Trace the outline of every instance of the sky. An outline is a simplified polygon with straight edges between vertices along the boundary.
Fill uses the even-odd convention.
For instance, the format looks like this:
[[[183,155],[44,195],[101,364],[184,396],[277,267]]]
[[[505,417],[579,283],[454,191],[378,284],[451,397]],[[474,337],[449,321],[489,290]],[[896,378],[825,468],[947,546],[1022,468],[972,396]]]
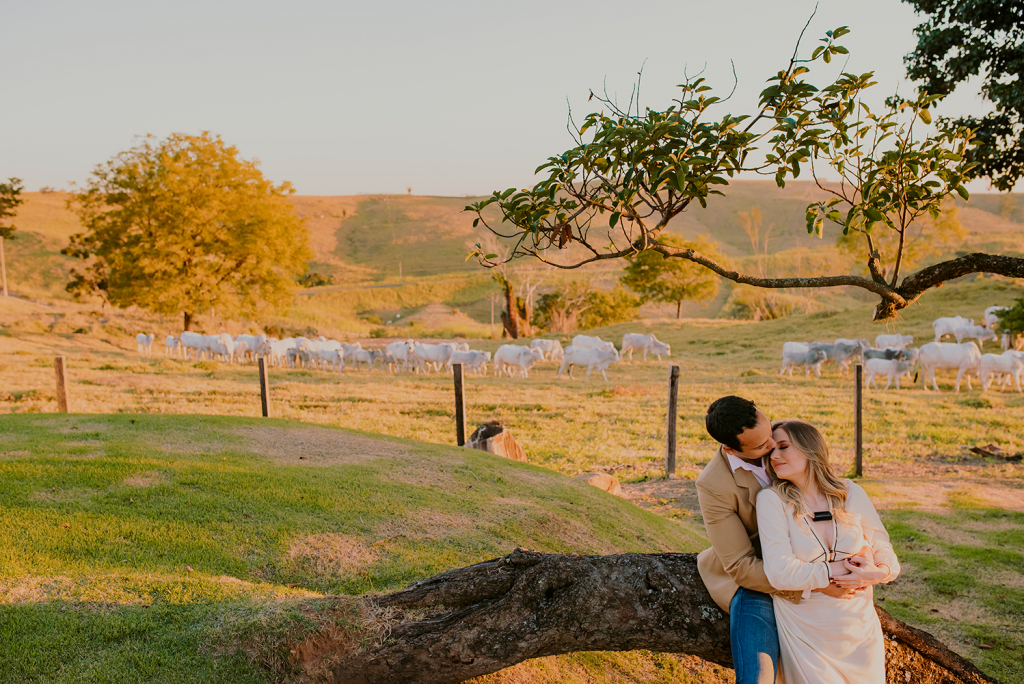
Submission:
[[[95,166],[134,146],[136,135],[213,132],[237,147],[242,157],[259,159],[264,175],[277,182],[288,180],[304,195],[397,194],[464,196],[532,183],[534,168],[574,145],[565,128],[569,109],[579,119],[596,107],[586,101],[590,91],[604,88],[626,101],[642,67],[641,103],[652,108],[666,108],[685,74],[703,70],[716,95],[733,89],[732,64],[739,82],[724,112],[751,113],[767,79],[785,66],[816,3],[808,0],[648,1],[457,1],[368,3],[347,1],[235,2],[178,0],[174,3],[94,1],[0,0],[0,64],[4,65],[0,111],[0,178],[21,177],[27,190],[84,183]],[[825,31],[846,24],[853,31],[840,42],[851,50],[845,71],[876,71],[878,104],[895,91],[911,95],[902,59],[917,43],[912,29],[923,20],[899,0],[820,1],[803,43],[808,53]],[[949,115],[989,111],[975,84],[966,84],[938,110]]]

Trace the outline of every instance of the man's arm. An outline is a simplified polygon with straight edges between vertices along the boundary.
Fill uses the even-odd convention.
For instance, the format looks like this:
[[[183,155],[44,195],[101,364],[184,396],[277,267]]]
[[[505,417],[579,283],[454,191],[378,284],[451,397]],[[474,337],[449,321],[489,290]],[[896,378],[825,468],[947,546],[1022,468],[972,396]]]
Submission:
[[[765,574],[762,561],[757,557],[746,530],[735,509],[718,495],[705,489],[698,482],[697,489],[699,503],[706,530],[710,541],[728,574],[739,585],[746,588],[768,594],[795,594],[799,598],[799,592],[778,592],[770,585]],[[788,600],[794,600],[789,596],[785,596]]]

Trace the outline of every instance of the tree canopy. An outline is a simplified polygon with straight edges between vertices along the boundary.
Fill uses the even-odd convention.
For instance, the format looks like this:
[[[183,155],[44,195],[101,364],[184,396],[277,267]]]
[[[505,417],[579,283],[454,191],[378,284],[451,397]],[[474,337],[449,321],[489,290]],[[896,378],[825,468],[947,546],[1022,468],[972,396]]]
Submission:
[[[11,177],[7,183],[0,183],[0,238],[13,238],[16,227],[8,221],[16,215],[17,209],[25,200],[20,196],[23,189],[22,179]]]
[[[691,261],[737,283],[772,289],[857,286],[880,296],[874,319],[889,320],[929,289],[951,279],[979,271],[1024,278],[1024,258],[972,253],[904,275],[906,244],[915,222],[925,217],[937,218],[944,199],[954,194],[968,198],[963,182],[976,163],[968,159],[974,136],[968,128],[947,129],[931,137],[920,135],[920,125],[929,123],[937,96],[922,94],[912,101],[890,98],[883,107],[865,99],[874,74],[841,73],[820,88],[806,79],[811,63],[828,62],[848,50],[835,42],[849,31],[842,27],[829,31],[809,56],[801,58],[799,40],[788,65],[771,78],[753,115],[713,114],[723,103],[698,76],[679,84],[680,95],[666,109],[642,109],[635,94],[624,108],[607,95],[592,95],[605,109],[586,116],[581,125],[569,124],[576,147],[551,158],[536,170],[548,175],[531,189],[496,191],[491,197],[466,207],[490,230],[514,245],[508,258],[531,257],[567,270],[597,261],[633,257],[646,250]],[[662,238],[668,223],[695,202],[705,207],[741,171],[772,175],[780,187],[805,171],[826,197],[807,205],[807,233],[823,237],[827,228],[859,238],[866,275],[852,274],[771,278],[737,271],[697,249],[673,247]],[[886,262],[874,242],[879,233],[890,237],[895,246]],[[474,253],[484,266],[497,265],[496,255],[479,248]],[[499,209],[500,221],[489,219],[483,212],[493,204]]]
[[[1024,70],[1024,4],[1018,0],[903,0],[928,19],[914,29],[918,39],[916,49],[904,58],[910,79],[923,82],[922,91],[944,97],[972,78],[981,77],[981,95],[995,105],[995,111],[983,116],[940,117],[937,124],[948,131],[966,127],[974,130],[979,144],[969,150],[968,159],[978,164],[969,175],[988,178],[998,190],[1009,191],[1024,174],[1024,80],[1020,77]]]
[[[96,167],[85,187],[69,198],[69,208],[76,212],[85,230],[72,236],[64,253],[88,261],[82,270],[75,270],[67,289],[78,295],[97,293],[116,306],[136,305],[161,314],[183,314],[185,331],[190,329],[194,316],[216,309],[223,315],[255,315],[264,309],[288,305],[295,287],[295,277],[304,273],[312,256],[304,226],[286,197],[294,191],[287,181],[277,185],[264,178],[257,162],[241,159],[236,148],[225,144],[220,137],[207,133],[197,136],[174,134],[161,142],[148,135],[133,148]]]
[[[683,259],[669,259],[662,253],[652,250],[645,250],[628,259],[629,262],[620,278],[621,283],[638,294],[646,301],[656,301],[676,304],[676,318],[681,317],[682,301],[705,301],[713,299],[718,294],[719,280],[715,274],[695,262]],[[690,241],[671,233],[662,233],[660,240],[664,244],[681,249],[692,249],[721,262],[722,258],[718,253],[717,245],[704,236],[699,236]]]

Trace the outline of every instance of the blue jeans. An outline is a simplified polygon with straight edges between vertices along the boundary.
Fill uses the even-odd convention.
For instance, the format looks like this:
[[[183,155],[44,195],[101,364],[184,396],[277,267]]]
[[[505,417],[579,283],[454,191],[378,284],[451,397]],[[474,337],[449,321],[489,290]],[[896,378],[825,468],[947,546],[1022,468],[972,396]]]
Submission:
[[[732,599],[730,606],[730,627],[731,645],[737,684],[757,684],[774,683],[779,660],[780,648],[772,596],[740,587]]]

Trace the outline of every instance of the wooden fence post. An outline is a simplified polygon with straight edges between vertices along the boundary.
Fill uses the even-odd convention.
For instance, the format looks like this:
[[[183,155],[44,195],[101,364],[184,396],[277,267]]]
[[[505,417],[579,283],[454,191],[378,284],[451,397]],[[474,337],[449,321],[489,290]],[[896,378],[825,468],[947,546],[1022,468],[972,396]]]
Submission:
[[[66,372],[65,357],[59,354],[55,359],[56,388],[57,396],[58,412],[65,413],[69,413],[68,402],[68,396],[66,378]]]
[[[456,437],[458,446],[464,446],[466,442],[465,407],[465,400],[463,374],[463,363],[452,363],[454,380],[455,402]]]
[[[258,360],[259,375],[261,394],[262,416],[269,417],[269,385],[267,376],[266,357],[260,356]]]
[[[859,477],[863,475],[862,440],[862,389],[863,385],[862,376],[862,365],[857,363],[855,371],[856,384],[855,395],[855,474]]]
[[[673,363],[670,368],[668,387],[667,436],[666,441],[666,475],[670,478],[675,477],[676,463],[676,439],[678,386],[680,367]]]

